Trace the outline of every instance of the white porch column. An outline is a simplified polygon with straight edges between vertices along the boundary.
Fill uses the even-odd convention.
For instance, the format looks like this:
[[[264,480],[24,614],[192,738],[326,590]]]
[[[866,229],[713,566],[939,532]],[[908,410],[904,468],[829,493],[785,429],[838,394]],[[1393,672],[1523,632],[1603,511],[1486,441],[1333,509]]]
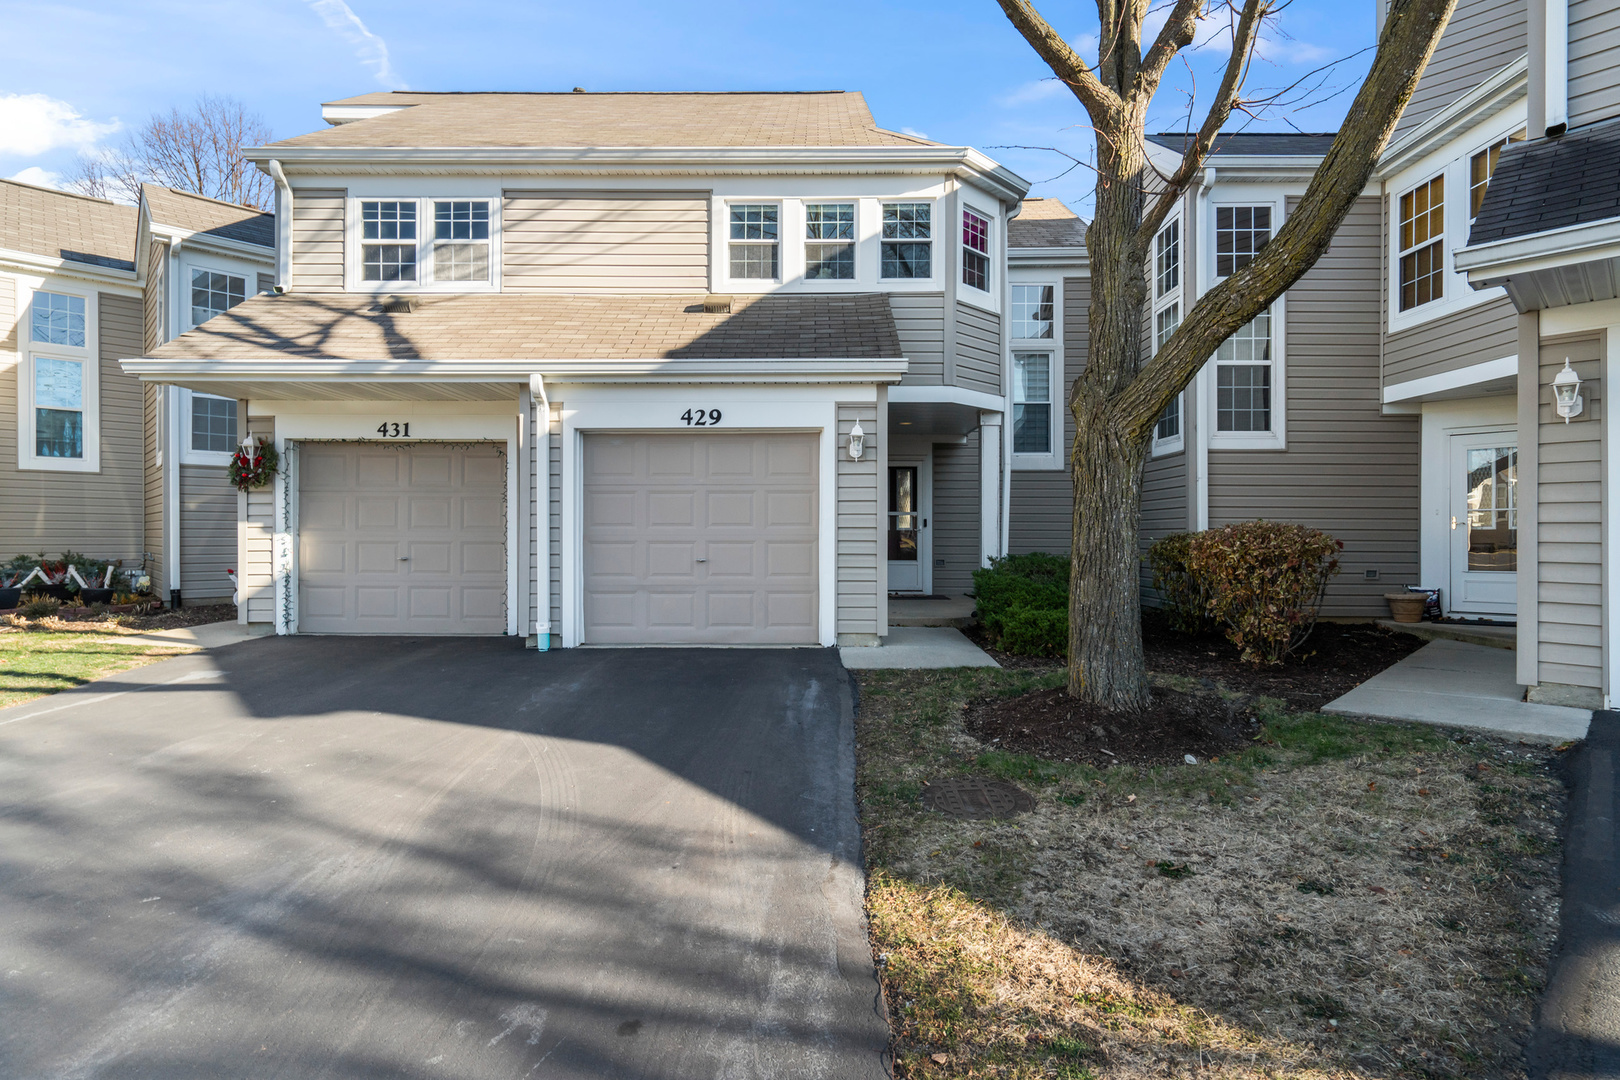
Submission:
[[[1003,421],[1002,412],[982,411],[980,415],[980,476],[981,566],[988,565],[989,560],[1003,555],[1002,535]]]

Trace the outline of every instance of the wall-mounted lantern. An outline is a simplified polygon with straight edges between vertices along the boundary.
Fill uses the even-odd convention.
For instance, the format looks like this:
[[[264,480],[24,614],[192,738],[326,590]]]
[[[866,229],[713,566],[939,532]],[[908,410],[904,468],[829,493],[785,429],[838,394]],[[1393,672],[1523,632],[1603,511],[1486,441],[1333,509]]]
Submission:
[[[1555,405],[1557,412],[1567,424],[1571,418],[1580,415],[1583,409],[1583,400],[1580,394],[1581,381],[1567,357],[1564,367],[1553,380],[1553,387],[1555,395]]]
[[[850,458],[857,460],[863,456],[864,450],[865,433],[857,420],[849,434],[848,450]]]

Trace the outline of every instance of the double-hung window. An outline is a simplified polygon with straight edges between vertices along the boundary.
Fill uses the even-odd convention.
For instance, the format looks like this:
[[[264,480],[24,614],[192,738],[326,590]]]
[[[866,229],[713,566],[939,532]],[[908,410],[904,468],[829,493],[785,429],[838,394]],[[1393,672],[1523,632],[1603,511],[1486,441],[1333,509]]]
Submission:
[[[1183,446],[1182,417],[1182,395],[1178,394],[1166,408],[1156,423],[1154,434],[1154,449],[1159,452],[1170,452]],[[1155,314],[1154,349],[1155,353],[1163,348],[1179,324],[1179,302],[1172,302]]]
[[[200,463],[219,462],[228,463],[228,457],[237,447],[237,400],[192,392],[185,395],[189,399],[190,429],[188,437],[186,460]]]
[[[1052,354],[1048,352],[1016,352],[1013,357],[1014,392],[1013,396],[1014,454],[1050,454],[1052,449]]]
[[[1281,389],[1275,338],[1278,308],[1274,305],[1250,321],[1219,346],[1213,359],[1212,438],[1240,448],[1274,448],[1282,446]],[[1267,206],[1216,207],[1215,271],[1218,278],[1227,276],[1247,266],[1272,238],[1274,208]]]
[[[361,202],[362,250],[362,279],[367,282],[414,282],[418,280],[417,271],[417,202],[413,200],[366,201]]]
[[[847,280],[855,278],[855,203],[809,203],[805,205],[806,225],[806,278],[810,280]]]
[[[886,279],[928,279],[932,277],[931,203],[925,202],[884,203],[882,210],[880,277]]]
[[[466,282],[487,283],[490,278],[490,207],[486,200],[439,200],[434,202],[434,222],[432,272],[434,282]]]
[[[1011,287],[1012,297],[1012,337],[1022,339],[1049,339],[1053,337],[1055,286],[1048,284],[1015,284]]]
[[[18,408],[22,436],[18,443],[19,467],[82,471],[98,469],[98,376],[90,297],[76,294],[43,290],[33,293],[27,318]]]
[[[1154,241],[1150,276],[1152,284],[1152,351],[1156,354],[1170,338],[1179,322],[1181,289],[1181,254],[1180,221],[1177,217],[1163,226]],[[1151,449],[1154,454],[1173,453],[1183,448],[1182,395],[1178,394],[1165,409],[1155,425]]]
[[[990,223],[987,218],[971,210],[964,209],[962,217],[962,282],[969,287],[988,292],[990,288]]]
[[[1058,468],[1055,393],[1059,380],[1054,370],[1056,356],[1060,354],[1055,283],[1015,283],[1010,286],[1011,317],[1013,450],[1016,468]]]
[[[1248,265],[1271,238],[1271,206],[1225,206],[1216,208],[1216,235],[1215,252],[1217,277],[1227,277]]]
[[[245,297],[245,277],[201,268],[191,268],[191,320],[193,326],[197,326],[241,303]]]
[[[1180,254],[1179,219],[1170,222],[1160,231],[1155,242],[1156,259],[1155,266],[1155,299],[1161,300],[1175,293],[1179,286]]]
[[[774,204],[732,204],[729,208],[729,266],[731,278],[749,280],[776,280],[779,275],[779,225],[780,207]]]
[[[1398,234],[1399,310],[1404,311],[1441,299],[1444,294],[1444,177],[1443,173],[1403,194],[1398,201],[1399,228]]]
[[[1509,143],[1525,141],[1527,132],[1521,129],[1472,155],[1470,161],[1469,191],[1470,205],[1469,215],[1470,221],[1477,216],[1484,200],[1489,181],[1495,170],[1501,152]]]

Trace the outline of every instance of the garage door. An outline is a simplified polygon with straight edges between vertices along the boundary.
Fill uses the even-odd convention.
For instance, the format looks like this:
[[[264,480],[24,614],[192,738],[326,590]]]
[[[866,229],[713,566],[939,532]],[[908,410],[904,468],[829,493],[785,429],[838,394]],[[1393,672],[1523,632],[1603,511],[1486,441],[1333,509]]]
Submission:
[[[495,444],[370,446],[365,444],[303,443],[299,449],[299,629],[304,632],[379,634],[505,634],[505,461]]]
[[[809,434],[601,434],[584,437],[584,639],[591,643],[817,643],[817,436]]]

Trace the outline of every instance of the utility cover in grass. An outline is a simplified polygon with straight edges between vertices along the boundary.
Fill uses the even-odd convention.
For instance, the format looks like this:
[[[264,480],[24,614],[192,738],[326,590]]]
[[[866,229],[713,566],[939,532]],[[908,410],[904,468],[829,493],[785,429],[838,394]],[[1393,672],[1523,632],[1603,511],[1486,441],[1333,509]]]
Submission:
[[[1008,818],[1034,809],[1035,803],[1033,796],[1012,784],[1003,781],[978,777],[958,777],[936,780],[925,787],[922,797],[923,804],[930,809],[956,818],[979,819]]]

